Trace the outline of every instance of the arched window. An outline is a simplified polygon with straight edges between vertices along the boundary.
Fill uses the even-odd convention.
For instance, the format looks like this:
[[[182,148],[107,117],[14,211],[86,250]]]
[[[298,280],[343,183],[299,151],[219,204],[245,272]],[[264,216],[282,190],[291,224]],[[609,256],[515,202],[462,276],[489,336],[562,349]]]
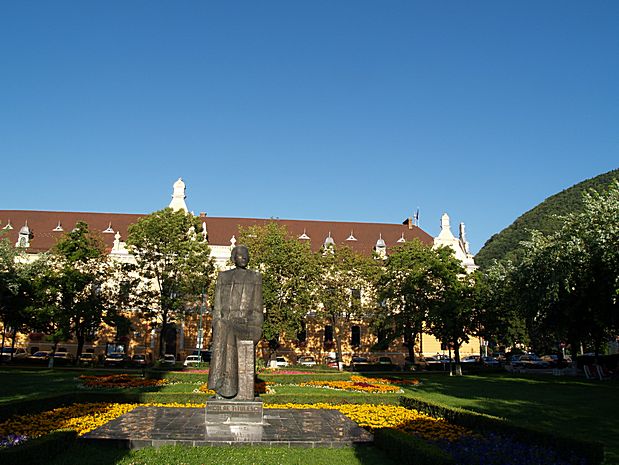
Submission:
[[[360,326],[356,325],[355,325],[351,327],[351,346],[355,347],[359,347],[361,344],[361,330]]]

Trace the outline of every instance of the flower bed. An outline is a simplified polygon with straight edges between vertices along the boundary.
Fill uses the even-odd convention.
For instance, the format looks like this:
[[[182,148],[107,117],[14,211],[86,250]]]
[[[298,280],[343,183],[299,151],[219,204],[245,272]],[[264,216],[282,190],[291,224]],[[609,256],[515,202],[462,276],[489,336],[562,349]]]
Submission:
[[[17,435],[31,437],[38,437],[59,429],[71,429],[77,431],[78,435],[83,435],[135,408],[137,404],[91,403],[93,404],[76,404],[66,407],[62,407],[47,411],[38,414],[17,416],[0,423],[0,437],[11,435]]]
[[[146,379],[132,375],[126,374],[114,374],[112,375],[96,375],[92,376],[82,375],[79,378],[83,386],[89,388],[122,388],[145,387],[152,387],[161,386],[167,384],[167,379]]]
[[[382,393],[398,393],[403,392],[399,387],[391,385],[378,383],[374,383],[363,381],[310,381],[308,382],[297,384],[301,387],[312,387],[357,392]]]
[[[301,387],[313,387],[339,390],[357,392],[382,393],[400,393],[404,391],[398,386],[407,385],[417,385],[421,383],[417,379],[409,380],[403,380],[391,378],[368,378],[363,376],[353,375],[349,381],[344,380],[338,381],[310,381],[298,384]]]
[[[284,409],[288,408],[307,409],[334,409],[339,411],[362,427],[372,430],[382,428],[394,428],[429,440],[443,439],[451,441],[474,434],[468,429],[450,424],[442,418],[434,418],[414,410],[410,410],[403,407],[390,405],[356,404],[318,404],[279,404],[265,405],[265,408],[277,408]]]
[[[357,375],[353,375],[350,379],[354,382],[370,382],[378,384],[389,384],[403,386],[405,385],[410,386],[416,386],[421,384],[420,380],[416,379],[410,379],[382,378],[370,378],[362,376]]]

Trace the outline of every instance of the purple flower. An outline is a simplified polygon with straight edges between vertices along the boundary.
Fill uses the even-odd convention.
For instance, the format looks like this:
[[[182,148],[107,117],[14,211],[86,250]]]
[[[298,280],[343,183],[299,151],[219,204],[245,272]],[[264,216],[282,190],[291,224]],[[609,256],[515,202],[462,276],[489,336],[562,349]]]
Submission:
[[[28,437],[24,435],[12,434],[3,437],[0,435],[0,448],[6,447],[10,447],[15,446],[26,441]]]

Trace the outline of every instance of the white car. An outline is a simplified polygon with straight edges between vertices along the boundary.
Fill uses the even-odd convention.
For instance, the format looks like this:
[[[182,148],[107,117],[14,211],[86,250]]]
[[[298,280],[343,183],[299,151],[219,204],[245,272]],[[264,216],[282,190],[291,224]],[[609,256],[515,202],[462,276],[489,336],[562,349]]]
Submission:
[[[202,364],[202,360],[200,355],[191,355],[187,356],[183,364],[185,367],[192,366],[198,366],[201,362]]]
[[[269,365],[271,368],[275,368],[288,367],[289,363],[284,357],[278,356],[270,361]]]
[[[175,365],[176,361],[176,359],[174,355],[172,354],[165,354],[163,358],[162,360],[161,358],[161,364],[164,365]]]
[[[297,362],[299,365],[308,366],[314,366],[317,364],[315,358],[312,356],[302,356],[298,358]]]

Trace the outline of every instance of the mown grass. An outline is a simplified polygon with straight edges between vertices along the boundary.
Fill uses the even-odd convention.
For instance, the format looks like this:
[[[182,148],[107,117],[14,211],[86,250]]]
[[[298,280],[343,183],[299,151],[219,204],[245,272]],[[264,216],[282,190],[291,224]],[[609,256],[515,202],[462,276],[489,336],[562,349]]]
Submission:
[[[166,464],[201,465],[219,465],[223,464],[234,465],[361,465],[397,465],[394,461],[385,456],[383,452],[371,446],[364,446],[329,449],[313,449],[269,447],[202,447],[198,448],[175,446],[164,446],[157,449],[151,448],[134,451],[127,451],[99,446],[83,444],[79,444],[66,453],[47,462],[50,465],[143,465]]]
[[[423,383],[418,386],[403,386],[404,394],[448,405],[506,418],[520,425],[537,427],[575,437],[600,441],[607,447],[607,463],[619,463],[619,380],[601,382],[565,377],[518,375],[506,373],[492,373],[450,377],[443,373],[394,374],[376,373],[375,377],[398,376],[419,378]],[[313,379],[341,380],[350,378],[351,373],[339,373],[334,371],[309,375],[282,375],[265,373],[259,376],[264,380],[282,384],[275,387],[275,393],[261,396],[266,403],[308,402],[397,403],[398,394],[365,394],[306,387],[299,387],[293,385]],[[27,370],[5,369],[0,371],[2,382],[0,389],[0,405],[20,400],[42,398],[55,394],[75,392],[77,388],[76,378],[81,372],[61,370]],[[199,386],[195,384],[207,376],[189,376],[175,372],[169,375],[176,384],[160,387],[158,391],[172,395],[190,393]],[[282,459],[281,463],[296,463],[291,455],[290,461]],[[161,463],[181,463],[162,459]],[[261,460],[252,463],[273,463]],[[197,463],[211,463],[200,459]],[[328,451],[334,454],[345,452]],[[373,374],[363,374],[369,378]],[[113,393],[109,391],[113,402]]]

